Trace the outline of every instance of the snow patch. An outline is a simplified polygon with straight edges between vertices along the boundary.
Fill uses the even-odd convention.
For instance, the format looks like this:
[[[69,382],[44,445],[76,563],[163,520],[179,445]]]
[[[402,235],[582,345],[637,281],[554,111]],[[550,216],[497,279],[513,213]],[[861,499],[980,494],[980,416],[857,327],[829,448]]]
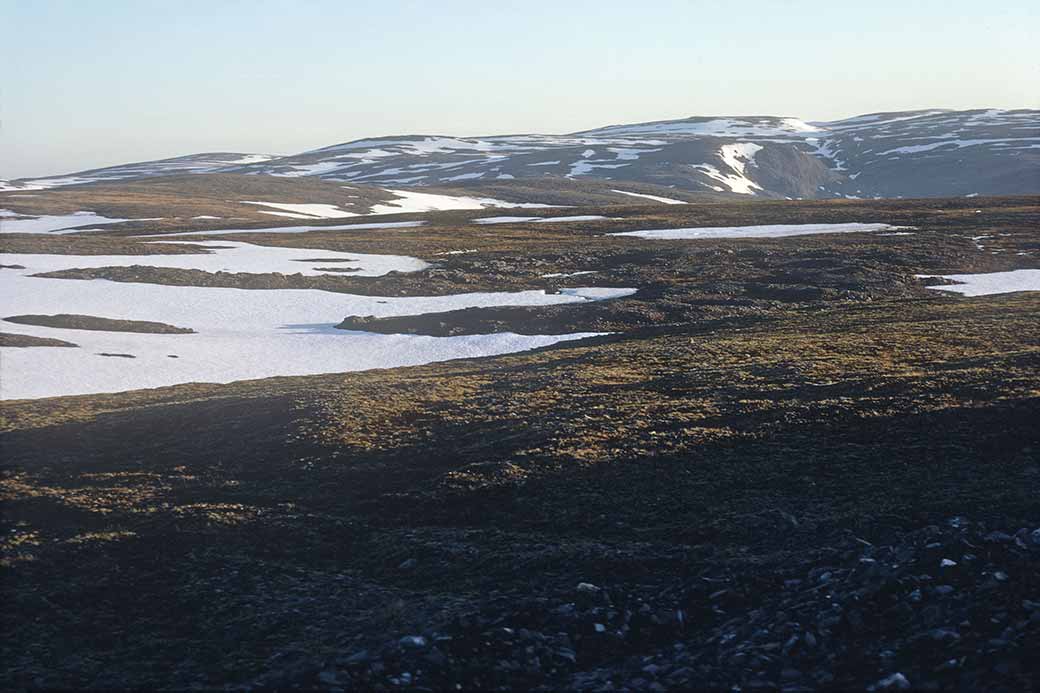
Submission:
[[[577,272],[563,273],[555,273],[543,274],[539,277],[546,278],[562,278],[593,274],[598,273],[595,271],[575,271]]]
[[[723,184],[732,192],[740,194],[754,194],[754,189],[761,189],[757,184],[739,173],[727,174],[722,173],[716,166],[709,164],[699,164],[691,166],[710,178]],[[718,191],[722,191],[725,189],[712,186]]]
[[[485,217],[473,220],[477,224],[527,223],[547,223],[604,220],[609,218],[597,215],[576,215],[574,216],[550,217],[541,217],[507,216]]]
[[[352,276],[380,276],[392,272],[413,272],[428,268],[428,264],[421,260],[405,256],[346,253],[334,251],[265,246],[233,241],[200,241],[189,243],[201,252],[194,254],[161,254],[161,245],[185,242],[155,240],[148,243],[157,245],[155,255],[74,255],[4,254],[4,264],[23,265],[30,274],[45,273],[68,268],[87,268],[140,266],[197,270],[208,272],[301,274],[305,276],[317,276],[326,273],[318,269],[333,261],[338,267],[357,269]],[[66,279],[74,286],[81,283]],[[301,263],[300,259],[315,260]]]
[[[310,203],[278,203],[263,201],[240,201],[244,204],[272,207],[277,209],[284,210],[297,218],[342,218],[359,216],[359,214],[340,209],[337,205]],[[265,212],[269,214],[280,214],[276,212]],[[282,216],[290,216],[290,214],[281,213]]]
[[[50,233],[72,228],[94,224],[108,224],[125,222],[132,220],[119,218],[108,218],[89,211],[82,211],[67,215],[41,215],[30,218],[9,218],[18,214],[9,210],[0,210],[0,233]]]
[[[953,285],[940,285],[926,287],[933,290],[952,292],[971,297],[1028,291],[1040,291],[1040,269],[1022,269],[1017,270],[989,273],[975,274],[932,275],[915,275],[919,278],[933,278],[937,277],[958,283]]]
[[[628,147],[608,147],[608,151],[616,154],[616,160],[638,160],[640,154],[662,151],[660,148],[644,149]]]
[[[459,196],[454,196],[403,190],[387,190],[399,198],[389,203],[374,205],[371,210],[371,214],[386,214],[412,212],[423,212],[443,210],[451,210],[482,209],[488,207],[517,208],[547,208],[553,205],[534,203],[513,203],[491,198]]]
[[[881,152],[877,156],[884,156],[894,154],[908,154],[925,152],[948,146],[954,146],[956,149],[984,144],[1004,144],[1011,146],[1016,143],[1029,142],[1039,142],[1040,138],[1016,138],[1006,139],[988,139],[944,140],[921,145],[913,145],[896,148]]]
[[[754,156],[764,148],[760,145],[752,143],[735,143],[724,145],[720,148],[719,153],[724,163],[741,176],[745,176],[747,164],[754,164]],[[749,180],[748,182],[752,185],[759,187]]]
[[[711,227],[646,230],[614,233],[609,235],[630,236],[650,239],[669,240],[731,238],[773,238],[817,234],[888,231],[909,228],[880,223],[839,223],[833,224],[763,225],[736,227]]]
[[[567,176],[570,177],[585,175],[598,168],[605,168],[609,169],[618,168],[631,165],[628,163],[608,163],[614,160],[580,160],[571,164],[571,169]]]
[[[613,189],[612,192],[642,198],[648,199],[666,204],[687,204],[686,201],[658,196]]]
[[[166,238],[184,236],[271,233],[283,234],[302,233],[313,231],[351,231],[394,228],[412,228],[425,225],[425,221],[411,221],[351,224],[349,225],[307,225],[250,229],[239,228],[235,229],[202,230],[170,233],[166,234],[153,234],[149,233],[146,237]]]
[[[265,162],[278,157],[272,155],[253,154],[247,155],[239,159],[225,162],[227,165],[239,165],[259,163]]]
[[[782,138],[801,137],[806,133],[819,132],[822,128],[794,118],[697,118],[686,120],[663,121],[628,125],[611,126],[578,134],[598,136],[607,135],[658,134],[683,135],[694,137],[774,137]]]
[[[288,170],[273,169],[265,171],[266,174],[278,177],[294,177],[315,176],[328,173],[339,170],[345,167],[340,162],[333,161],[310,164],[291,165]]]

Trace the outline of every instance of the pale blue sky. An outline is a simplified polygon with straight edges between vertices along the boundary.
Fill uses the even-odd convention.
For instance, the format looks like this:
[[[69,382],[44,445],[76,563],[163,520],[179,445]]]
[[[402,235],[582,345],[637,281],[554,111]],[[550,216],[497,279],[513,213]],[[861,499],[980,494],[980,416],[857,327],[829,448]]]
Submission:
[[[991,2],[876,0],[871,2],[751,0],[732,2],[688,0],[523,0],[335,1],[313,0],[0,0],[0,65],[0,177],[34,176],[204,151],[290,153],[362,137],[405,133],[470,134],[571,131],[615,123],[704,115],[780,115],[824,120],[875,111],[933,107],[1037,107],[1040,103],[1039,3],[1014,0]]]

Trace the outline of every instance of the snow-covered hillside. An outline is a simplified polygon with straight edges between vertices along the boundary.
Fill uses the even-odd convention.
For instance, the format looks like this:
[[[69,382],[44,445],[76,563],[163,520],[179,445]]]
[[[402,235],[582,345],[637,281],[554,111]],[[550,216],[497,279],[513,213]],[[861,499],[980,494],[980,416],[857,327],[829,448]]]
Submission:
[[[825,135],[810,141],[832,169],[841,173],[843,179],[838,190],[846,196],[928,196],[1040,192],[1040,112],[1033,110],[1008,111],[991,109],[959,112],[935,110],[906,113],[883,113],[818,124],[826,130]]]
[[[46,189],[55,187],[147,177],[193,173],[211,173],[220,171],[228,167],[253,164],[277,158],[273,155],[220,152],[196,154],[160,160],[127,164],[50,177],[4,181],[0,180],[0,191]]]
[[[870,114],[833,122],[810,122],[788,117],[703,117],[612,126],[564,135],[520,135],[464,138],[420,135],[359,140],[283,157],[256,155],[203,155],[98,170],[57,178],[16,181],[15,186],[48,186],[107,179],[200,171],[255,174],[282,177],[312,177],[370,185],[459,187],[537,178],[594,179],[656,184],[687,191],[770,197],[891,197],[1040,192],[1040,110],[929,110]]]

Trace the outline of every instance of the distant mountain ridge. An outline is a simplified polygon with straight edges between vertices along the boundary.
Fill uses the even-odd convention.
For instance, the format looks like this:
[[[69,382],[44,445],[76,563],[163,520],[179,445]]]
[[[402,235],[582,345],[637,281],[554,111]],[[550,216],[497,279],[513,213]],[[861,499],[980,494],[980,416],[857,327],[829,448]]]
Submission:
[[[529,134],[479,137],[416,135],[362,139],[287,156],[228,153],[203,154],[103,168],[56,177],[17,180],[0,184],[0,190],[29,189],[188,173],[234,173],[283,177],[309,177],[371,185],[464,187],[536,179],[593,179],[652,184],[685,191],[772,198],[818,198],[917,197],[1040,192],[1040,110],[925,110],[868,114],[836,121],[814,122],[776,116],[700,117],[610,126],[562,135]]]

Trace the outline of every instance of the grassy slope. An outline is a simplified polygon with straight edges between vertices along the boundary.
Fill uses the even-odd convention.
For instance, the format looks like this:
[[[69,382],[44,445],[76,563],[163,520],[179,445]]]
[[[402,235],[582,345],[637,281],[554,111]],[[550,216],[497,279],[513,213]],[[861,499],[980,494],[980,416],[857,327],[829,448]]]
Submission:
[[[0,193],[0,207],[24,214],[69,214],[86,209],[111,218],[161,218],[155,221],[137,223],[157,230],[194,225],[213,228],[226,227],[230,219],[236,223],[263,222],[267,225],[306,223],[302,220],[262,213],[263,207],[240,203],[244,200],[341,205],[345,210],[366,214],[370,204],[394,198],[391,194],[377,188],[360,187],[347,190],[342,185],[311,178],[284,178],[230,174],[187,174],[183,175],[97,183],[21,193]],[[193,216],[212,216],[225,218],[222,223],[189,221]],[[267,211],[283,211],[272,207]]]
[[[281,210],[242,203],[247,200],[283,203],[314,203],[334,205],[359,215],[368,215],[373,205],[399,199],[385,188],[309,177],[283,177],[234,174],[183,174],[178,175],[95,183],[26,192],[0,192],[0,208],[23,214],[69,214],[86,209],[111,218],[145,219],[120,225],[117,230],[157,232],[248,226],[287,226],[297,224],[322,224],[365,223],[360,219],[298,219],[267,213]],[[598,181],[577,181],[552,177],[544,179],[451,187],[417,188],[417,192],[468,197],[491,197],[509,202],[530,202],[566,206],[615,205],[640,206],[655,205],[654,201],[611,192],[620,184]],[[727,200],[725,195],[676,192],[666,187],[643,184],[624,184],[625,189],[690,201]],[[379,215],[379,221],[416,218],[413,213]],[[560,214],[559,210],[534,209],[532,214]],[[197,220],[196,216],[212,216],[221,219]]]

